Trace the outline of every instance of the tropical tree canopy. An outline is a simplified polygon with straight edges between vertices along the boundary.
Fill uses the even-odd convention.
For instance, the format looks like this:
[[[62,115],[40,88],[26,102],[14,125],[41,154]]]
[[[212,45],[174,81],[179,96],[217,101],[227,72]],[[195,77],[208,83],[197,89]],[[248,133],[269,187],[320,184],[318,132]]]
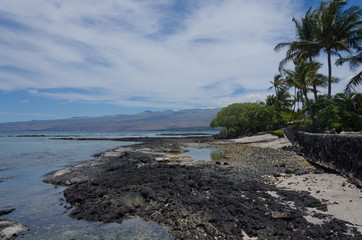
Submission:
[[[337,65],[341,65],[345,63],[349,63],[349,66],[351,70],[355,70],[361,66],[362,64],[362,52],[361,50],[358,54],[349,56],[347,57],[338,59],[336,63]],[[359,86],[357,85],[362,85],[362,71],[361,71],[351,79],[346,86],[345,91],[345,93],[350,93],[355,90],[355,87]]]
[[[329,129],[334,129],[338,132],[343,131],[362,131],[362,93],[352,93],[350,94],[337,94],[332,98],[321,96],[316,102],[312,102],[304,107],[304,111],[307,116],[306,126],[310,131],[317,132],[322,132]]]
[[[272,107],[263,105],[258,103],[234,103],[222,109],[212,121],[210,124],[211,127],[216,127],[218,126],[223,127],[229,137],[233,137],[252,134],[263,131],[271,130],[276,122],[275,113]]]
[[[346,52],[352,55],[355,50],[361,50],[362,33],[361,29],[362,25],[362,9],[358,6],[352,6],[346,9],[347,0],[332,0],[330,1],[322,1],[316,10],[309,9],[305,15],[300,21],[293,19],[296,26],[297,34],[297,40],[290,42],[284,42],[277,45],[274,50],[278,51],[286,47],[288,48],[285,57],[279,65],[281,70],[287,62],[292,60],[296,63],[307,60],[310,62],[322,52],[326,53],[328,65],[328,96],[331,97],[331,86],[333,82],[332,71],[332,56],[336,56],[342,58],[341,52]]]

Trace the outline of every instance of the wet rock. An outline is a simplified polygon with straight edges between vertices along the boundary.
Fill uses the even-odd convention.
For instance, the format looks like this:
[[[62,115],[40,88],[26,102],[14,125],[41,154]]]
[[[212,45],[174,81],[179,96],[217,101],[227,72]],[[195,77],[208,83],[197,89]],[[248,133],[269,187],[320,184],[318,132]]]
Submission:
[[[20,235],[28,231],[29,229],[26,227],[18,223],[2,218],[0,218],[0,239],[5,240],[11,240],[15,239]]]
[[[198,161],[194,163],[196,164],[205,164],[207,162],[204,160],[198,160]]]
[[[14,211],[15,209],[16,208],[12,208],[10,209],[0,210],[0,216],[6,215]]]
[[[303,175],[309,173],[306,171],[301,169],[297,169],[295,172],[296,175]]]
[[[243,234],[260,239],[352,239],[352,234],[357,239],[362,237],[359,233],[342,221],[327,221],[320,225],[311,224],[304,217],[310,207],[326,211],[326,204],[319,201],[306,192],[298,192],[278,188],[265,180],[264,176],[280,172],[281,168],[274,165],[285,163],[298,169],[303,169],[299,162],[291,152],[279,150],[263,149],[241,145],[224,146],[231,164],[227,167],[220,167],[215,164],[191,165],[166,164],[153,161],[142,163],[142,158],[149,158],[151,154],[129,151],[127,156],[113,157],[103,157],[94,165],[73,169],[61,177],[60,182],[65,181],[67,177],[84,176],[91,180],[73,183],[63,192],[67,202],[74,206],[70,216],[77,219],[83,219],[89,221],[112,222],[120,222],[133,216],[138,216],[148,221],[152,221],[167,225],[175,239],[239,239]],[[142,144],[134,145],[134,150],[147,148],[154,149],[162,149],[163,144],[172,144],[176,139],[168,140],[164,138],[156,141],[147,140]],[[268,192],[275,192],[275,196],[271,196]],[[293,202],[293,208],[286,203]]]
[[[313,172],[316,174],[324,174],[325,172],[322,168],[318,168]]]

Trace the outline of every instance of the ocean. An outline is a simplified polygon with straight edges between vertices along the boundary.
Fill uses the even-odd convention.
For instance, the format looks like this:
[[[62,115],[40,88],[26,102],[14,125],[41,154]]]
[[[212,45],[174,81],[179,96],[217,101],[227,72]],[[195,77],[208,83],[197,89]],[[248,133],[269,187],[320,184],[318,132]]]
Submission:
[[[52,140],[53,137],[111,138],[145,136],[157,136],[161,133],[173,134],[188,133],[186,132],[175,132],[144,131],[140,132],[59,132],[0,132],[0,210],[15,208],[13,212],[2,217],[23,224],[31,230],[17,239],[78,239],[174,239],[168,233],[167,227],[153,222],[147,222],[137,217],[123,221],[121,224],[115,223],[106,224],[102,223],[94,223],[73,219],[68,216],[72,209],[65,201],[63,197],[64,187],[56,186],[42,182],[47,174],[53,171],[80,163],[87,160],[91,160],[93,154],[109,149],[124,145],[133,144],[130,142],[108,141],[109,140],[95,141]],[[197,149],[187,149],[198,158],[206,158],[215,155],[215,152]],[[202,132],[213,134],[214,132]]]

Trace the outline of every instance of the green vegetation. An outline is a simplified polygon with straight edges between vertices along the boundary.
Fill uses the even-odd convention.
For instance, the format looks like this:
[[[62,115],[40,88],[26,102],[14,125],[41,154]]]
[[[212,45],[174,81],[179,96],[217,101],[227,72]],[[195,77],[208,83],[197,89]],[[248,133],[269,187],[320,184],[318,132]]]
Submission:
[[[234,103],[222,109],[212,121],[210,124],[211,127],[215,127],[219,126],[224,128],[223,133],[224,134],[229,137],[235,137],[243,135],[248,135],[263,131],[272,130],[276,122],[276,113],[272,107],[263,105],[259,103]]]
[[[310,131],[315,132],[321,131],[329,129],[333,129],[338,132],[343,131],[360,131],[362,128],[362,94],[351,93],[347,95],[343,94],[339,94],[335,95],[332,99],[322,96],[315,102],[311,102],[304,107],[303,112],[307,115],[306,118],[305,125]]]
[[[361,18],[362,10],[359,6],[355,6],[345,9],[347,2],[346,0],[333,0],[329,1],[321,1],[320,5],[316,10],[309,9],[303,18],[299,21],[293,18],[297,31],[297,40],[290,42],[284,42],[277,45],[274,50],[278,51],[286,47],[288,47],[285,58],[280,64],[280,70],[282,70],[286,63],[292,60],[294,63],[299,64],[305,61],[310,63],[323,52],[326,53],[328,65],[328,75],[327,79],[328,91],[328,97],[331,97],[331,88],[333,82],[332,69],[332,56],[337,56],[340,60],[335,63],[341,64],[348,62],[355,62],[356,58],[361,62],[361,48],[360,44],[362,39],[362,33],[361,29],[362,23]],[[352,56],[343,58],[340,52],[346,52]],[[351,85],[361,84],[361,80],[356,82],[356,79]]]
[[[321,1],[320,5],[314,10],[310,8],[300,20],[293,18],[296,27],[297,37],[296,41],[280,43],[275,48],[276,52],[287,47],[285,58],[280,63],[277,84],[274,80],[273,86],[278,85],[279,87],[275,89],[275,97],[278,97],[280,91],[285,92],[294,87],[293,110],[294,114],[296,107],[303,110],[296,113],[291,119],[292,121],[307,127],[310,131],[319,132],[332,129],[339,131],[358,131],[362,129],[361,118],[361,93],[353,93],[354,88],[362,83],[362,72],[353,77],[346,87],[344,94],[331,95],[332,84],[339,81],[337,78],[332,76],[332,56],[339,57],[335,64],[340,65],[348,62],[351,69],[357,69],[362,63],[361,47],[362,35],[362,9],[357,6],[352,6],[346,9],[347,0],[332,0],[330,1]],[[328,75],[326,76],[318,72],[322,65],[314,60],[323,52],[326,53],[328,65]],[[327,96],[323,95],[318,96],[318,88],[323,88],[328,86],[328,92]],[[286,62],[294,62],[294,70],[285,69]],[[342,57],[342,52],[347,52],[350,56]],[[308,96],[309,92],[313,93],[313,101]],[[285,101],[284,107],[288,107]]]
[[[283,131],[271,131],[270,134],[271,134],[278,137],[279,138],[283,138],[284,136],[284,135]]]
[[[285,48],[287,49],[285,57],[279,64],[279,73],[275,75],[269,90],[274,89],[274,94],[267,96],[264,105],[256,103],[236,103],[223,108],[211,122],[210,127],[220,126],[224,128],[223,132],[226,136],[231,137],[252,134],[260,131],[273,130],[290,125],[303,126],[313,132],[323,132],[327,130],[346,131],[362,131],[362,94],[356,92],[356,87],[362,83],[362,71],[353,77],[346,86],[345,92],[332,96],[332,84],[340,80],[332,75],[332,57],[337,57],[336,65],[342,65],[348,63],[351,70],[357,70],[362,64],[362,9],[358,6],[347,7],[347,0],[332,0],[330,1],[321,1],[320,5],[315,9],[310,8],[300,20],[293,18],[296,29],[296,40],[289,42],[281,42],[275,48],[275,52]],[[327,56],[328,72],[326,76],[318,71],[323,65],[315,60],[323,53]],[[319,88],[328,88],[327,95],[320,94]],[[287,63],[294,63],[294,69],[285,68]]]

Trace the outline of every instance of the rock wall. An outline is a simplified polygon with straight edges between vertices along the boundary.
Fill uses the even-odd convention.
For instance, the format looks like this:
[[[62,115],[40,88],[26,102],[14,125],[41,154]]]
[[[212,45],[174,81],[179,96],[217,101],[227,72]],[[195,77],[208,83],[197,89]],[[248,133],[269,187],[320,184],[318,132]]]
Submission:
[[[301,131],[295,131],[294,143],[293,144],[304,157],[310,161],[320,165],[337,171],[355,181],[358,185],[362,186],[362,134],[321,134],[309,133]]]

